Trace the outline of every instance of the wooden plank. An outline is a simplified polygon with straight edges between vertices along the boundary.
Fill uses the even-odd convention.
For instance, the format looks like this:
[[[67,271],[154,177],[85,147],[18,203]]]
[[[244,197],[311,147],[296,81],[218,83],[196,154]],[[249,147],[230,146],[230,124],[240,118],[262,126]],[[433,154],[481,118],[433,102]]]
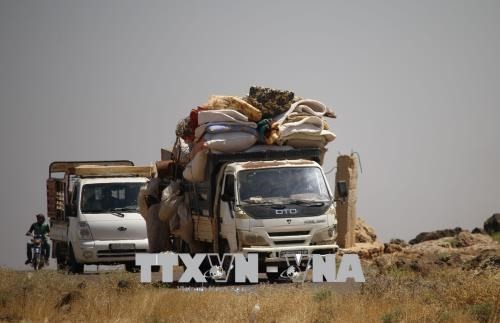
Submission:
[[[194,236],[195,240],[202,241],[211,242],[212,240],[212,227],[211,218],[203,216],[199,216],[195,215],[193,216],[194,230]]]
[[[82,177],[89,176],[137,176],[152,177],[154,174],[154,168],[151,166],[97,166],[87,165],[85,166],[81,166],[75,167],[75,175],[82,176]]]
[[[86,165],[90,165],[113,166],[111,165],[117,166],[121,165],[128,166],[134,166],[133,162],[126,160],[116,160],[114,161],[57,161],[52,163],[49,167],[49,173],[66,173],[71,172],[71,170],[78,166]]]

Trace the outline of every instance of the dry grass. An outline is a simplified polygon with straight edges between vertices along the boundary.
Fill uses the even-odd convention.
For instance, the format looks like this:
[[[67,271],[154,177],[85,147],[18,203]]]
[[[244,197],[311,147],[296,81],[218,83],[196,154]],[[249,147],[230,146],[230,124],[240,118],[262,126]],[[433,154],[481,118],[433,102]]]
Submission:
[[[70,276],[51,271],[43,271],[35,273],[19,272],[0,269],[0,321],[93,322],[230,322],[249,321],[257,303],[261,308],[255,315],[258,322],[469,322],[494,322],[499,320],[500,292],[500,273],[478,275],[458,269],[434,271],[424,276],[412,272],[395,270],[383,276],[367,277],[367,283],[348,292],[338,293],[334,287],[315,288],[311,284],[301,285],[287,284],[246,287],[238,292],[233,288],[211,289],[203,291],[185,291],[152,284],[141,285],[137,275],[120,272],[98,275]]]

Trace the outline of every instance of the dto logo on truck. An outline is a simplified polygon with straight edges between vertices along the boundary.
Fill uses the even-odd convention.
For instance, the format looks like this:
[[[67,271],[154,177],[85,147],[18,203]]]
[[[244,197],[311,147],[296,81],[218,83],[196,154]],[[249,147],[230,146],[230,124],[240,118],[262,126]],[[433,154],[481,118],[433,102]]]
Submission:
[[[246,255],[235,253],[229,253],[222,256],[212,253],[205,253],[195,254],[193,257],[189,254],[163,253],[156,254],[138,253],[136,257],[136,265],[141,267],[140,281],[144,283],[151,283],[151,266],[162,266],[162,282],[170,283],[174,282],[173,275],[173,267],[179,265],[179,259],[184,264],[185,270],[179,279],[178,283],[188,283],[193,280],[198,283],[205,283],[210,280],[219,283],[229,282],[231,275],[236,283],[258,283],[259,266],[257,253],[250,253]],[[278,273],[281,278],[304,282],[309,273],[312,272],[312,282],[346,282],[348,278],[352,278],[355,282],[365,282],[364,276],[358,254],[347,254],[342,256],[337,270],[335,254],[320,255],[315,253],[303,261],[304,255],[300,254],[286,256],[286,269],[280,271],[278,266],[268,264],[265,268],[267,273]],[[200,269],[203,263],[207,269],[204,273]]]

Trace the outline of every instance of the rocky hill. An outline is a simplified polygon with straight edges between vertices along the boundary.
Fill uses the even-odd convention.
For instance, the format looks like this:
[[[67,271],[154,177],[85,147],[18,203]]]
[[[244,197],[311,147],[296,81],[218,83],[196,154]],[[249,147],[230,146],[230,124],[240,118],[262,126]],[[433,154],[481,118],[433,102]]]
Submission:
[[[355,247],[344,250],[340,253],[358,253],[365,262],[371,265],[381,273],[396,269],[406,269],[424,274],[436,268],[455,267],[465,270],[471,270],[479,274],[488,271],[500,273],[500,244],[498,240],[499,229],[498,222],[500,218],[499,214],[495,214],[485,222],[484,229],[474,229],[473,232],[459,228],[422,232],[409,242],[399,239],[391,239],[388,243],[383,243],[378,240],[374,229],[358,217],[356,228],[356,243]]]

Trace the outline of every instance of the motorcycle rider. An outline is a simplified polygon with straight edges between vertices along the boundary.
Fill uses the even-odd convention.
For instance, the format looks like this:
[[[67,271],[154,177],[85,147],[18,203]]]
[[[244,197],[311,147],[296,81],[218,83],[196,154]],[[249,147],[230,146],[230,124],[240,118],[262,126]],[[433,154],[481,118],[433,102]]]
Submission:
[[[50,247],[47,240],[47,235],[50,231],[49,225],[45,223],[45,216],[42,214],[37,214],[36,216],[37,222],[33,223],[25,235],[30,236],[34,233],[35,236],[40,235],[43,240],[42,247],[42,251],[45,259],[45,263],[48,265],[49,263]],[[32,262],[32,243],[27,243],[27,259],[25,263],[26,265]]]

